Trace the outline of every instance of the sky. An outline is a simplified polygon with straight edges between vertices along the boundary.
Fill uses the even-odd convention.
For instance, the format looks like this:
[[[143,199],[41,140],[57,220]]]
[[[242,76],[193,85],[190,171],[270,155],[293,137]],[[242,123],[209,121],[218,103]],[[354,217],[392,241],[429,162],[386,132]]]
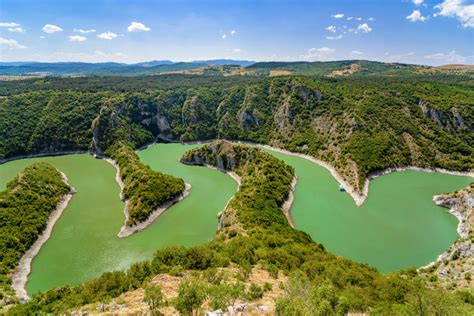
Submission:
[[[131,63],[153,60],[189,61],[223,58],[262,61],[294,61],[298,60],[317,61],[360,59],[433,65],[458,63],[474,65],[474,0],[312,0],[170,0],[166,1],[88,0],[29,0],[0,0],[0,61],[43,61],[47,62],[68,61],[99,62],[109,61]]]

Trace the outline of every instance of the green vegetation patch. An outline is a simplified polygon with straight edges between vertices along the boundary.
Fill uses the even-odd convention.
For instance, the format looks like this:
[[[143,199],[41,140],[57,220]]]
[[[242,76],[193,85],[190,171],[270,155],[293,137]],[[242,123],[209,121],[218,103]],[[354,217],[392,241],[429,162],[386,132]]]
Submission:
[[[138,157],[131,147],[125,143],[120,141],[108,149],[106,152],[111,158],[115,160],[120,169],[120,175],[124,184],[123,194],[128,201],[128,210],[129,216],[127,225],[131,226],[138,223],[146,220],[155,209],[165,202],[170,200],[183,192],[185,188],[184,180],[155,171],[141,163]]]
[[[275,230],[288,229],[287,220],[280,208],[288,196],[289,189],[294,173],[293,168],[287,165],[282,161],[259,149],[242,145],[236,145],[226,141],[217,141],[208,145],[191,150],[184,155],[181,161],[190,164],[205,164],[214,166],[226,171],[233,171],[238,174],[241,179],[241,184],[238,191],[230,202],[224,215],[232,215],[227,213],[235,213],[237,222],[248,232],[261,227],[268,228],[273,226]],[[234,224],[229,221],[223,224],[228,227]],[[230,229],[228,234],[232,234]]]
[[[0,301],[13,294],[11,287],[11,276],[21,257],[33,244],[46,227],[50,214],[54,211],[61,200],[70,190],[69,186],[63,182],[60,172],[47,163],[37,163],[28,167],[7,184],[7,190],[0,192]]]

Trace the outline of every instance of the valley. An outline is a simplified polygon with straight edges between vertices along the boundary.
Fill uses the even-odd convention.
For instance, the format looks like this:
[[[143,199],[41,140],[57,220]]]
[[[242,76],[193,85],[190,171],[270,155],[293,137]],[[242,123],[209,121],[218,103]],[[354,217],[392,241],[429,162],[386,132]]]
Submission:
[[[227,201],[235,192],[235,185],[231,179],[218,171],[184,165],[178,162],[183,153],[200,145],[157,144],[138,152],[141,161],[156,170],[179,176],[192,184],[190,196],[168,209],[144,231],[120,240],[115,237],[123,219],[123,204],[118,197],[118,189],[114,177],[114,170],[105,162],[84,154],[15,160],[0,166],[1,184],[29,164],[38,161],[48,162],[69,175],[71,183],[78,191],[53,230],[53,234],[34,260],[27,287],[30,294],[64,284],[74,285],[98,276],[103,272],[126,268],[134,262],[150,258],[156,249],[171,246],[189,246],[203,243],[213,239],[217,226],[217,213],[223,209]],[[383,272],[390,272],[412,267],[421,267],[432,261],[452,244],[458,237],[456,232],[457,220],[431,201],[433,195],[456,190],[472,182],[473,178],[415,171],[406,171],[389,174],[371,182],[369,197],[362,207],[357,207],[348,194],[337,190],[338,184],[327,170],[307,160],[267,150],[294,168],[298,180],[291,214],[297,228],[308,233],[333,253],[376,267]]]
[[[289,289],[296,282],[310,291],[336,291],[332,310],[355,311],[379,310],[391,312],[400,304],[410,309],[419,308],[417,295],[422,295],[425,308],[443,295],[442,308],[468,310],[472,242],[463,234],[459,241],[457,218],[433,202],[433,196],[455,192],[463,208],[469,210],[472,193],[469,188],[474,168],[472,82],[469,72],[455,73],[419,72],[415,66],[365,62],[354,68],[351,61],[324,63],[258,63],[245,67],[257,73],[223,76],[219,73],[89,77],[68,78],[50,77],[0,82],[0,187],[33,162],[47,162],[67,175],[76,192],[54,227],[50,237],[33,260],[26,287],[31,299],[27,304],[18,304],[10,284],[15,258],[6,257],[12,267],[3,269],[3,304],[14,313],[67,312],[87,306],[95,311],[121,297],[143,297],[155,276],[187,286],[197,286],[210,304],[221,291],[231,291],[244,303],[257,302],[260,291],[275,293],[263,284],[253,284],[250,271],[266,270],[269,276],[285,275],[269,309],[284,310],[295,300],[312,300]],[[208,279],[221,268],[234,282]],[[41,228],[23,233],[36,239],[43,232]],[[180,295],[167,305],[179,308]],[[473,229],[462,222],[463,231]],[[227,175],[214,169],[233,172]]]

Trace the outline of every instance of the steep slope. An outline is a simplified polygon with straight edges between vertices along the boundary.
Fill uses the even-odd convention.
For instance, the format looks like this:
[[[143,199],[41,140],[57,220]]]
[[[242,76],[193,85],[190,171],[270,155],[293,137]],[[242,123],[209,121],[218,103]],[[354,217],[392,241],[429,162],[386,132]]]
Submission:
[[[474,165],[474,119],[473,110],[474,90],[468,80],[448,84],[434,81],[401,77],[369,79],[317,79],[306,77],[280,77],[230,87],[216,84],[206,87],[160,89],[148,89],[141,92],[101,93],[56,91],[52,92],[34,92],[9,96],[0,100],[0,158],[8,158],[16,155],[89,149],[100,154],[117,140],[125,140],[135,147],[160,139],[170,141],[193,141],[219,138],[243,140],[267,144],[310,155],[330,163],[356,191],[362,192],[366,179],[371,173],[394,167],[413,166],[464,171],[472,170]],[[32,111],[24,111],[37,95],[40,101],[33,104]],[[83,118],[71,114],[78,111],[85,113]],[[30,144],[20,148],[14,144]],[[90,98],[92,102],[83,102]]]

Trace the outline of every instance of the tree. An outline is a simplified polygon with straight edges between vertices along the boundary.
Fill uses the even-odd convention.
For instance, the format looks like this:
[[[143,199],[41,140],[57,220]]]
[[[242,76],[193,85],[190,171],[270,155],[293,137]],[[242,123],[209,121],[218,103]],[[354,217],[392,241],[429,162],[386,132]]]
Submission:
[[[147,303],[150,309],[150,312],[154,315],[164,315],[158,309],[164,306],[165,306],[166,302],[164,298],[164,296],[162,292],[161,286],[151,286],[151,285],[145,288],[145,294],[143,300],[143,301]]]
[[[236,300],[243,297],[245,294],[245,287],[242,283],[239,282],[235,283],[223,283],[209,287],[208,292],[210,301],[209,304],[213,310],[220,309],[225,310],[229,306],[233,306]]]
[[[197,279],[192,278],[182,281],[178,290],[178,296],[175,303],[175,306],[178,311],[184,314],[194,315],[194,311],[196,311],[196,316],[200,307],[204,301],[206,297],[206,285],[201,281]]]

